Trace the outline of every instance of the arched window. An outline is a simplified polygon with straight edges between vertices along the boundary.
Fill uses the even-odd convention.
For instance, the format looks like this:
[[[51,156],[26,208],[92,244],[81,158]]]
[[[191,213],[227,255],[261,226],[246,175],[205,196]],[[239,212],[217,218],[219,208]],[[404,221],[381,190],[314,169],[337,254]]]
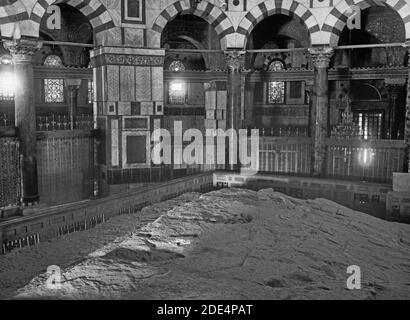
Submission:
[[[285,82],[282,82],[277,81],[273,82],[269,82],[268,85],[268,99],[267,99],[269,104],[281,104],[285,103]],[[282,71],[286,69],[285,65],[282,61],[278,60],[272,60],[269,65],[268,67],[268,71],[273,72],[278,71]]]
[[[175,60],[170,64],[169,69],[169,71],[175,72],[179,72],[187,70],[183,62],[179,60]]]
[[[55,55],[51,55],[47,56],[44,62],[44,66],[53,67],[63,67],[63,63],[61,58],[59,56]]]
[[[270,62],[268,69],[270,71],[281,71],[285,69],[285,65],[282,61],[278,60],[274,60]]]
[[[64,79],[44,79],[44,92],[45,102],[50,103],[60,103],[64,102]],[[57,55],[52,54],[47,56],[44,62],[44,66],[51,67],[63,67],[63,63],[61,58]]]

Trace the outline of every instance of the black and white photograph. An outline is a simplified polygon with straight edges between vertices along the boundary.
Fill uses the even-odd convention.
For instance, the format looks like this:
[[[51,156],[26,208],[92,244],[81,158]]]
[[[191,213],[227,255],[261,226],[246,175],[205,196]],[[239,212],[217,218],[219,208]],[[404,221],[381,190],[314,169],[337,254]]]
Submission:
[[[31,301],[126,301],[149,313],[140,319],[266,319],[258,302],[276,301],[410,300],[410,0],[0,0],[0,301],[19,304]]]

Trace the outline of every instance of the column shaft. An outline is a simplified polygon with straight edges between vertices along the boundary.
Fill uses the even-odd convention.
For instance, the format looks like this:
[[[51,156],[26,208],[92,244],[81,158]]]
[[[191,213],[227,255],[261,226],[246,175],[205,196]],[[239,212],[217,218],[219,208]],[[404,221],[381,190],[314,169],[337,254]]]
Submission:
[[[70,129],[72,130],[77,129],[76,124],[77,117],[78,99],[78,91],[81,85],[82,80],[80,79],[66,79],[65,82],[67,89],[68,93],[69,103],[68,111],[70,123]]]
[[[333,49],[329,48],[321,48],[319,49],[313,49],[309,50],[314,66],[315,77],[314,84],[314,88],[313,111],[315,115],[314,130],[314,153],[313,174],[317,176],[325,175],[326,171],[326,139],[328,138],[329,128],[328,124],[329,118],[329,106],[328,83],[328,71],[330,59],[333,54]]]
[[[34,82],[32,60],[32,56],[42,47],[40,42],[33,40],[25,40],[24,39],[5,42],[4,46],[9,49],[13,57],[14,67],[16,80],[15,97],[15,124],[18,129],[18,134],[20,142],[20,152],[22,156],[22,201],[23,205],[29,205],[38,203],[39,199],[38,188],[37,163],[36,136],[36,113],[34,99]]]
[[[405,125],[404,136],[406,143],[407,147],[406,154],[406,164],[408,172],[410,173],[410,60],[409,58],[408,67],[408,71],[407,90],[405,116]],[[409,54],[410,54],[410,41],[407,45]]]
[[[241,101],[241,71],[244,66],[245,58],[245,51],[230,50],[225,52],[225,58],[228,69],[227,82],[227,97],[226,124],[227,130],[232,129],[237,130],[242,128]],[[238,166],[232,163],[231,159],[236,158],[239,164],[238,153],[238,146],[236,146],[236,156],[234,148],[227,148],[228,154],[227,165],[227,169],[233,171],[237,170]],[[230,138],[234,140],[234,137]]]

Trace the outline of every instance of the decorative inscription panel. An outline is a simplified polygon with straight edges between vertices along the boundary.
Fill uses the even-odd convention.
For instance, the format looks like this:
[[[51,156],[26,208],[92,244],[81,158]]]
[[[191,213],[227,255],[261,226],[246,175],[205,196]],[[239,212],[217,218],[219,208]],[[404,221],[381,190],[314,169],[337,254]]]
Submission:
[[[96,67],[103,65],[113,65],[134,66],[163,66],[164,62],[164,57],[162,56],[137,55],[121,54],[103,54],[93,59],[93,66]]]

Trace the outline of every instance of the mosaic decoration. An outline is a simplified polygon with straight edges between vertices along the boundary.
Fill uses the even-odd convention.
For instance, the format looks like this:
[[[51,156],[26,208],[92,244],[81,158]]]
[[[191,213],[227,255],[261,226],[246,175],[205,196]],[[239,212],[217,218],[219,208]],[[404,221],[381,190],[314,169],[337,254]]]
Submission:
[[[44,79],[44,88],[45,102],[50,103],[60,103],[64,102],[64,80],[62,79]]]
[[[44,66],[51,67],[63,67],[63,64],[62,60],[59,56],[55,55],[51,55],[47,56],[44,62]]]

